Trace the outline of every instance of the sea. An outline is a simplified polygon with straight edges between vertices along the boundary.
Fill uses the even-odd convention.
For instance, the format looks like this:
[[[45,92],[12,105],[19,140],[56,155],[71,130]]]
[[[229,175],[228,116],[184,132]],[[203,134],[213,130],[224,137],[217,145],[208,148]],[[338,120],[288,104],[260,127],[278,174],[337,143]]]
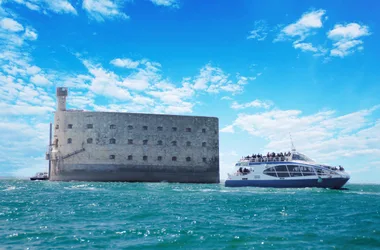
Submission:
[[[320,189],[316,188],[284,189],[246,187],[242,188],[228,188],[221,184],[132,183],[58,182],[18,180],[0,180],[0,249],[198,249],[380,249],[380,185],[347,184],[343,190]]]

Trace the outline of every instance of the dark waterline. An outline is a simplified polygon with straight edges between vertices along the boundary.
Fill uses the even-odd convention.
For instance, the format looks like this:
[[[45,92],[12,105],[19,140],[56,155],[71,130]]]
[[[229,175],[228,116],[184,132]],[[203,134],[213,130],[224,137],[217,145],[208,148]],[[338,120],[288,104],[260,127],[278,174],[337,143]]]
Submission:
[[[148,183],[108,183],[27,181],[23,180],[0,180],[0,248],[72,248],[85,249],[89,248],[168,249],[263,249],[327,249],[331,248],[344,249],[372,249],[380,247],[380,185],[369,185],[349,184],[345,186],[346,190],[335,190],[312,188],[301,189],[245,188],[227,188],[220,184],[196,185],[192,184]]]

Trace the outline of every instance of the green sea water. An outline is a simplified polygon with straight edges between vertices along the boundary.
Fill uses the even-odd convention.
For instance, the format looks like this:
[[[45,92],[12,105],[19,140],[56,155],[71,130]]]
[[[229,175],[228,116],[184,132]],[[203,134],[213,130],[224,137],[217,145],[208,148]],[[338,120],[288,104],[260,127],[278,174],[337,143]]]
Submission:
[[[78,182],[36,182],[21,180],[0,180],[0,249],[69,249],[113,248],[118,249],[376,249],[380,249],[380,185],[365,185],[349,184],[345,186],[348,190],[335,190],[311,188],[300,189],[246,188],[227,188],[220,184],[208,185],[155,183],[100,183]]]

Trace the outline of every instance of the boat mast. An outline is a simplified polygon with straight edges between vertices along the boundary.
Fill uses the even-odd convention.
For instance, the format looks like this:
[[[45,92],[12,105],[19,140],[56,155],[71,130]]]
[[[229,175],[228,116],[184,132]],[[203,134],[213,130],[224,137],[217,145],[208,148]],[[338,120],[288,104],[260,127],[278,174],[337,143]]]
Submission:
[[[293,142],[292,138],[291,133],[289,133],[291,144],[291,150],[292,152],[296,152],[296,149]]]

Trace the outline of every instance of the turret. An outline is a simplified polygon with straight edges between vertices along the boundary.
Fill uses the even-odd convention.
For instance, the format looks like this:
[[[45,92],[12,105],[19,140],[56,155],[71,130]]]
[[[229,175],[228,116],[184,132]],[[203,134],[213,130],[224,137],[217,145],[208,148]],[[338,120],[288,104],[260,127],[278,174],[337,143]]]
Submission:
[[[66,98],[68,94],[68,89],[64,87],[57,87],[56,91],[57,101],[57,111],[65,111],[66,109]]]

